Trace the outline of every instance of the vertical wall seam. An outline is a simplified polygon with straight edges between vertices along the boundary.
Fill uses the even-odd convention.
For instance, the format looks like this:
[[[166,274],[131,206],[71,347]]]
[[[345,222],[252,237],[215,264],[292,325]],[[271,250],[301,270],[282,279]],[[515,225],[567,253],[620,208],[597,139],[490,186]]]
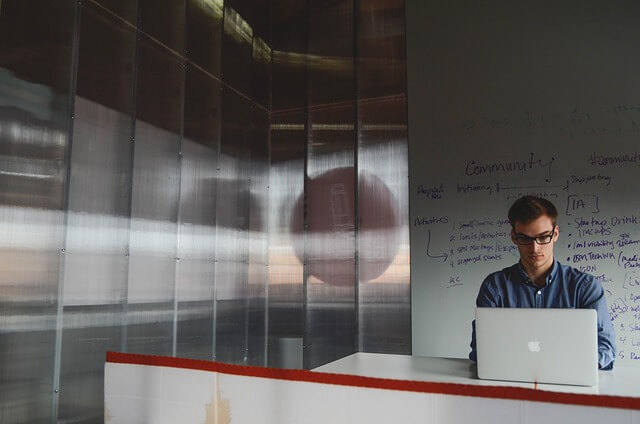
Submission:
[[[266,170],[267,174],[266,201],[267,220],[266,221],[265,271],[264,312],[264,330],[263,363],[264,367],[268,365],[269,327],[269,287],[270,231],[270,225],[271,185],[271,155],[272,151],[271,128],[271,124],[273,104],[272,94],[273,88],[273,29],[273,0],[268,2],[269,11],[268,24],[269,34],[268,34],[270,50],[268,72],[269,73],[268,82],[267,117],[267,147]]]
[[[66,169],[64,178],[63,201],[61,211],[63,215],[61,247],[59,253],[58,286],[56,313],[53,380],[51,422],[55,424],[57,421],[59,410],[60,381],[61,365],[62,343],[64,303],[64,286],[67,242],[71,170],[72,146],[73,142],[75,103],[77,78],[81,12],[82,1],[74,1],[73,12],[73,31],[70,62],[70,75],[68,91],[67,128],[68,133],[65,154]]]
[[[217,97],[218,101],[217,130],[217,145],[216,166],[217,176],[215,179],[215,190],[216,202],[214,210],[214,238],[214,268],[213,279],[214,277],[213,302],[212,359],[217,360],[217,285],[218,257],[218,222],[217,217],[219,194],[221,167],[221,163],[220,158],[221,154],[222,134],[222,97],[223,93],[222,70],[222,63],[224,44],[224,32],[226,9],[225,2],[223,2],[221,23],[220,28],[220,41],[219,58],[218,56],[220,74],[219,85]]]
[[[250,277],[251,261],[251,250],[252,246],[250,233],[251,231],[251,199],[252,175],[254,163],[254,159],[251,154],[251,147],[252,137],[255,132],[252,113],[253,113],[253,105],[250,101],[248,112],[244,109],[244,119],[248,117],[251,124],[245,125],[242,131],[242,136],[243,144],[247,143],[248,147],[247,151],[246,168],[243,169],[242,160],[238,158],[239,167],[238,168],[240,172],[248,172],[244,175],[248,196],[246,203],[245,211],[247,218],[246,230],[241,233],[245,238],[246,242],[244,250],[246,260],[243,261],[244,273],[243,283],[245,291],[244,300],[244,324],[243,352],[244,350],[243,364],[249,365],[250,316],[249,312],[253,302],[249,283]],[[256,36],[252,35],[250,58],[249,63],[253,66],[253,49],[255,37]]]
[[[244,350],[243,364],[248,365],[250,361],[250,329],[251,319],[250,310],[253,304],[252,294],[250,288],[251,252],[252,247],[251,236],[251,209],[252,205],[251,198],[252,179],[255,159],[252,155],[251,143],[255,132],[255,124],[253,121],[253,102],[251,98],[251,86],[247,93],[247,99],[249,99],[249,110],[243,110],[244,114],[244,119],[249,118],[242,131],[242,136],[243,144],[246,143],[247,151],[246,167],[244,171],[242,165],[243,161],[238,157],[239,169],[248,173],[243,176],[247,187],[248,198],[246,202],[245,212],[247,217],[246,231],[241,232],[246,239],[245,249],[246,259],[243,264],[245,274],[243,279],[244,289],[246,290],[244,298],[244,325],[243,352]],[[251,42],[251,48],[248,55],[250,67],[254,65],[253,52],[255,41],[255,31],[252,31]]]
[[[360,226],[359,203],[359,138],[360,134],[359,115],[359,81],[358,76],[359,64],[358,33],[360,24],[359,15],[359,0],[353,0],[353,79],[354,83],[353,104],[354,132],[354,235],[354,280],[355,284],[354,301],[355,327],[354,348],[356,352],[360,351],[361,347],[363,343],[361,339],[363,333],[360,329],[360,260],[359,256]]]
[[[411,156],[410,150],[408,120],[409,109],[408,77],[407,52],[407,14],[406,1],[404,1],[402,5],[404,12],[403,16],[404,20],[403,24],[404,30],[404,40],[405,76],[405,118],[406,128],[405,133],[407,146],[407,163],[408,165],[408,160]],[[409,352],[413,352],[412,343],[413,332],[412,319],[412,290],[411,286],[412,276],[411,265],[410,267],[411,257],[410,247],[411,245],[411,231],[409,231],[409,313],[409,340],[408,344]],[[410,183],[409,174],[408,172],[406,177],[407,185],[407,206],[409,213],[411,209],[410,204],[411,200],[410,191]],[[409,223],[411,222],[409,216]]]
[[[302,283],[303,331],[303,369],[309,369],[311,364],[309,352],[308,318],[307,316],[309,311],[308,304],[308,285],[307,281],[309,276],[307,260],[307,254],[308,242],[307,238],[308,224],[308,188],[309,183],[308,172],[308,164],[310,128],[309,105],[310,91],[309,76],[309,65],[308,61],[309,49],[310,0],[305,0],[305,10],[304,15],[306,32],[305,37],[305,85],[305,95],[304,118],[305,122],[304,137],[303,184],[303,241],[303,279]]]
[[[187,15],[188,1],[185,1],[184,16],[183,41],[183,56],[181,62],[181,76],[182,80],[181,84],[180,103],[180,115],[179,134],[180,138],[178,146],[178,192],[176,216],[176,239],[174,265],[173,315],[172,332],[172,356],[177,356],[178,316],[178,310],[179,278],[181,255],[180,247],[181,235],[182,193],[182,181],[183,163],[184,157],[183,153],[184,141],[184,126],[186,97],[187,49]]]
[[[122,307],[122,315],[121,350],[127,353],[128,345],[128,330],[129,288],[131,257],[131,229],[133,205],[133,190],[136,146],[135,140],[137,117],[137,92],[139,68],[141,32],[140,28],[141,22],[141,6],[138,0],[136,15],[136,36],[133,62],[132,60],[133,71],[130,90],[131,102],[130,153],[129,151],[129,193],[127,229],[128,240],[125,253],[127,270],[123,292]]]

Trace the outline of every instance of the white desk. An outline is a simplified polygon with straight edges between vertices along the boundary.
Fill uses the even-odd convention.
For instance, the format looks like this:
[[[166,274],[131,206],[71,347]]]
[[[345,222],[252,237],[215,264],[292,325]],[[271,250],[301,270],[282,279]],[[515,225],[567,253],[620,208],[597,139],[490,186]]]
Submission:
[[[538,384],[536,388],[532,383],[507,382],[490,380],[481,380],[477,378],[475,365],[470,360],[464,359],[438,358],[401,355],[362,353],[357,353],[312,370],[319,372],[354,375],[378,378],[460,384],[475,386],[499,386],[516,387],[555,392],[640,398],[640,368],[622,367],[616,366],[613,371],[599,371],[599,385],[594,387],[587,387],[547,384]]]
[[[466,360],[358,353],[310,371],[249,367],[189,359],[109,352],[105,366],[105,422],[110,424],[151,423],[205,423],[331,424],[487,424],[504,423],[527,424],[535,423],[554,424],[578,423],[585,424],[616,423],[640,424],[640,370],[619,367],[614,372],[602,372],[600,387],[588,388],[547,385],[533,390],[533,385],[477,380],[473,364]]]

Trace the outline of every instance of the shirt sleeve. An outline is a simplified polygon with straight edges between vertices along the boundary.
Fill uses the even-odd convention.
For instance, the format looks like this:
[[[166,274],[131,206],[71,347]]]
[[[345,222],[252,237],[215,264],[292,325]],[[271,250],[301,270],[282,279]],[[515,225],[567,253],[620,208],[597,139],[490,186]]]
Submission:
[[[598,364],[600,369],[609,370],[613,368],[615,358],[617,353],[615,343],[615,333],[608,309],[604,291],[600,283],[594,277],[589,275],[582,285],[581,308],[591,308],[596,310],[597,314],[598,340]]]
[[[476,307],[495,307],[499,305],[494,294],[490,288],[491,283],[493,280],[492,276],[488,276],[483,282],[479,291],[476,301]],[[476,346],[475,323],[475,319],[471,322],[472,329],[472,333],[470,346],[472,351],[469,354],[469,359],[473,361],[473,362],[477,362]]]

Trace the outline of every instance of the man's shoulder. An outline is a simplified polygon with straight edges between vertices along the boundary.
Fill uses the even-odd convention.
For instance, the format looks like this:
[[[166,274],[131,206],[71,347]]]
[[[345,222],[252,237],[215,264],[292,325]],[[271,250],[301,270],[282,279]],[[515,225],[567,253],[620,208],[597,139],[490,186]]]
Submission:
[[[558,268],[556,272],[563,276],[565,278],[569,280],[576,281],[592,281],[596,279],[593,275],[578,269],[569,265],[563,264],[557,261],[556,263]]]
[[[565,286],[569,286],[578,288],[583,291],[589,293],[593,291],[598,292],[602,289],[598,279],[593,275],[578,269],[569,265],[562,264],[558,262],[558,267],[557,273],[562,276],[561,280]]]
[[[502,282],[514,279],[514,277],[518,275],[518,268],[519,266],[517,262],[516,264],[510,266],[497,271],[491,273],[485,278],[484,283],[486,285],[493,285],[498,284]]]
[[[513,282],[517,281],[519,272],[518,268],[518,264],[494,272],[488,275],[484,280],[479,291],[477,300],[476,302],[477,306],[504,306],[504,301],[505,297],[508,297],[508,293],[513,290],[514,285]]]

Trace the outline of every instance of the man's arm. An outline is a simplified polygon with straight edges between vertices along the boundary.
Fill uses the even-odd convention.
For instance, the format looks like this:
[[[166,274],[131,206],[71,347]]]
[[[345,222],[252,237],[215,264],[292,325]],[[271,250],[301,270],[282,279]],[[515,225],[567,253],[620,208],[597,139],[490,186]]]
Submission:
[[[482,284],[477,297],[476,302],[476,307],[495,307],[499,305],[496,299],[489,287],[489,277],[487,277]],[[472,351],[469,353],[469,357],[472,361],[477,362],[476,346],[475,323],[475,318],[472,323],[472,334],[470,346]]]
[[[593,276],[589,275],[582,287],[581,308],[588,308],[595,309],[597,313],[598,341],[598,364],[600,369],[609,370],[613,368],[614,362],[616,356],[615,333],[610,317],[603,288],[600,283]]]

